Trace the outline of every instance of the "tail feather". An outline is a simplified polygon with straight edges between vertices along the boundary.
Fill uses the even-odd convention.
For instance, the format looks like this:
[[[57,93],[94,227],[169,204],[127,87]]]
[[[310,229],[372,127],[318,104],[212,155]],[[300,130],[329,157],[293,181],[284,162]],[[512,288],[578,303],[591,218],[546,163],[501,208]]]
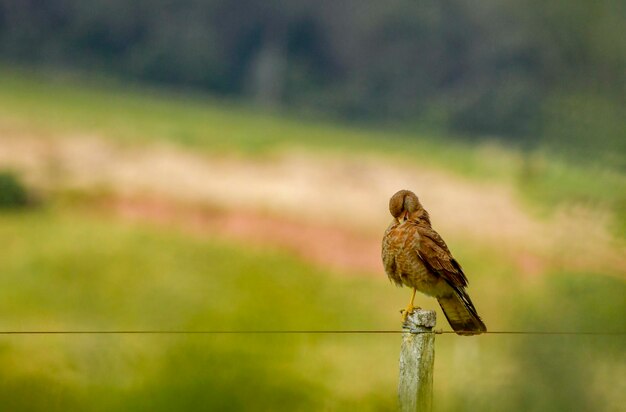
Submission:
[[[438,301],[448,321],[455,332],[459,335],[474,335],[486,332],[486,326],[480,318],[468,295],[462,291],[455,288],[454,293],[443,297],[439,297]]]

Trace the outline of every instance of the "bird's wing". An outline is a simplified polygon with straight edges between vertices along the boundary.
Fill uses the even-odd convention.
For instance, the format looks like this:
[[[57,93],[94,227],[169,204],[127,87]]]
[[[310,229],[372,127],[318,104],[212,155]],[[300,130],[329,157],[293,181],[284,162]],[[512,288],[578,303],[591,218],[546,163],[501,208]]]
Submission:
[[[470,335],[486,332],[486,327],[477,312],[469,296],[465,291],[468,281],[460,265],[452,256],[447,246],[439,234],[435,231],[425,222],[417,222],[417,229],[419,236],[419,245],[417,249],[417,254],[428,270],[442,277],[452,288],[454,292],[448,295],[438,296],[437,298],[447,319],[457,334]]]
[[[417,230],[420,236],[419,246],[417,252],[419,257],[427,268],[432,272],[442,276],[449,284],[455,288],[462,288],[468,286],[468,281],[460,265],[452,256],[446,244],[439,234],[426,224],[417,224]]]
[[[392,250],[391,244],[394,230],[398,227],[398,222],[394,219],[385,232],[382,242],[382,258],[385,271],[388,276],[390,280],[394,281],[396,284],[401,285],[400,281],[396,275],[396,264],[395,255]]]

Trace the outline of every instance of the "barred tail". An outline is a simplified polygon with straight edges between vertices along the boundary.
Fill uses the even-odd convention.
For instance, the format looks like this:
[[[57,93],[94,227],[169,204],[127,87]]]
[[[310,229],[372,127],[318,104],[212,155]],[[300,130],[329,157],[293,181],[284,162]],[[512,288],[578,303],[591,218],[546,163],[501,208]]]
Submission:
[[[454,288],[454,293],[443,297],[439,297],[438,301],[448,321],[455,332],[459,335],[474,335],[486,332],[486,326],[480,318],[468,295],[462,290]]]

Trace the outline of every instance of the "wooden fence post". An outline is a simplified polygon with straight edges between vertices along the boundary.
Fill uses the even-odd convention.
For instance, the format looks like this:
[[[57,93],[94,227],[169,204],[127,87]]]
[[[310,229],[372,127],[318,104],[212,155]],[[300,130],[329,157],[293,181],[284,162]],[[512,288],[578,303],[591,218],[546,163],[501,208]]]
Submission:
[[[399,405],[399,410],[403,412],[430,412],[432,408],[433,374],[435,337],[433,330],[436,323],[436,312],[416,309],[408,318],[403,327],[402,341],[399,365],[399,385],[398,389]]]

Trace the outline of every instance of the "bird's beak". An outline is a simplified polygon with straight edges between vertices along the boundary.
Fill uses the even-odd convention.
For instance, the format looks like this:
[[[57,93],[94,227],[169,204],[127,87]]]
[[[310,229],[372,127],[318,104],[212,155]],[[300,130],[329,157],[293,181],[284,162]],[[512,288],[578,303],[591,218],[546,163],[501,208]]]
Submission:
[[[399,215],[397,219],[400,224],[407,220],[408,211],[404,211],[400,216]]]

